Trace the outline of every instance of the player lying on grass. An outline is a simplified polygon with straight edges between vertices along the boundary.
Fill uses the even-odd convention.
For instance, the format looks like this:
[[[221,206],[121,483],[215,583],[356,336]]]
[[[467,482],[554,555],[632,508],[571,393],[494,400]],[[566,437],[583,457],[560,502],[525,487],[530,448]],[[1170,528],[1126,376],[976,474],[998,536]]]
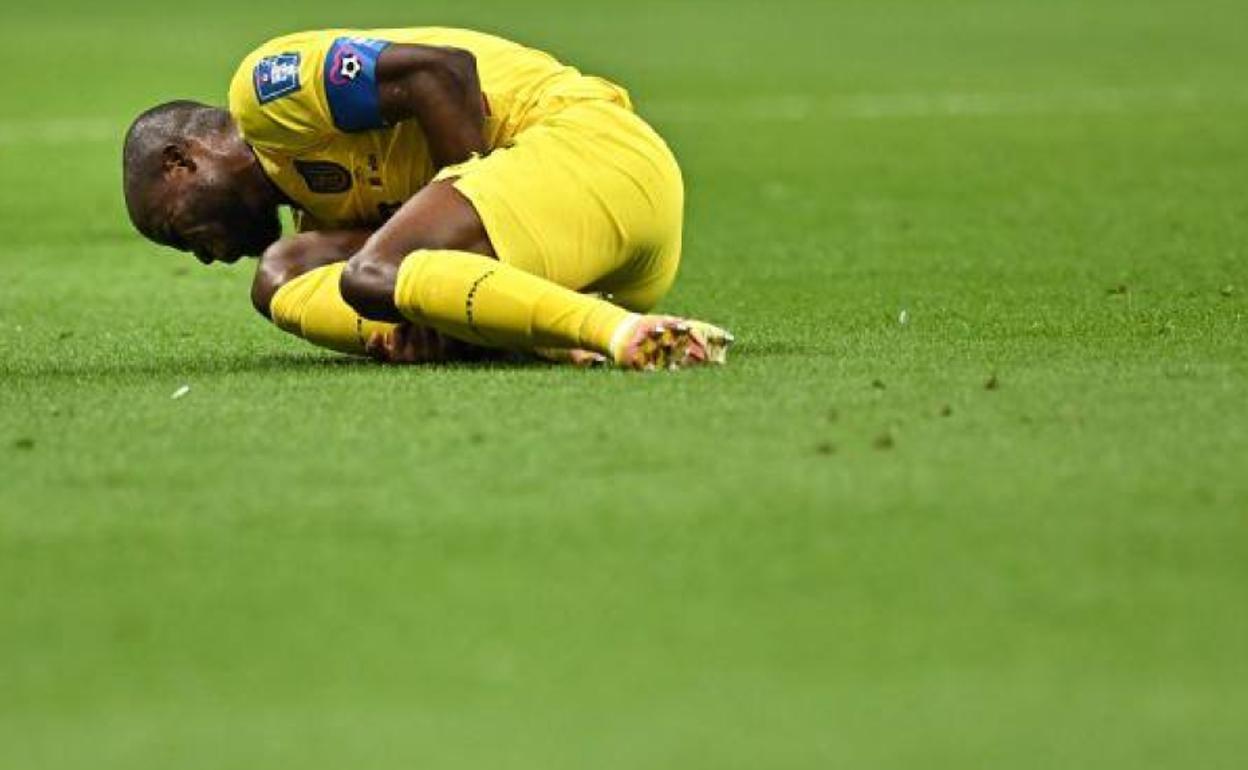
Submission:
[[[602,357],[629,368],[662,368],[723,361],[733,337],[710,323],[645,314],[665,295],[676,276],[681,248],[684,191],[678,165],[664,141],[636,114],[624,89],[559,63],[545,53],[465,29],[415,28],[364,31],[330,30],[295,34],[271,40],[245,58],[231,81],[228,110],[186,101],[169,102],[140,114],[127,133],[123,154],[126,207],[137,230],[156,242],[193,253],[205,264],[261,255],[251,296],[257,309],[281,328],[325,347],[399,362],[471,356],[476,348],[562,351],[565,357]],[[277,208],[291,206],[300,234],[282,239]]]

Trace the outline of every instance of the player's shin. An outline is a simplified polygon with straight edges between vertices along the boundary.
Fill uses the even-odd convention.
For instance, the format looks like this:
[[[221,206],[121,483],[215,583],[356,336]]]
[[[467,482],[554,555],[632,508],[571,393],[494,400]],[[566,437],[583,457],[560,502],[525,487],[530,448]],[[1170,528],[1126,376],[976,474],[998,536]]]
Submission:
[[[409,255],[400,266],[394,297],[396,307],[406,318],[462,340],[488,346],[527,350],[539,348],[579,348],[610,356],[613,335],[634,318],[628,311],[602,300],[579,293],[496,260],[466,252],[442,250],[424,250]]]
[[[341,297],[339,283],[345,264],[340,262],[313,269],[285,283],[274,295],[270,304],[270,317],[279,328],[303,338],[319,346],[350,354],[376,356],[385,339],[395,331],[395,325],[367,320],[357,314]]]

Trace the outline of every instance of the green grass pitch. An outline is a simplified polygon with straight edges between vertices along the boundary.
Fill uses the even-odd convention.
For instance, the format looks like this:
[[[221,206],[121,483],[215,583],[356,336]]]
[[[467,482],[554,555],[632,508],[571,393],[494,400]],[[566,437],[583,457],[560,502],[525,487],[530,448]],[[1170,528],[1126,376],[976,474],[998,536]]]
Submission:
[[[3,7],[0,216],[0,768],[499,768],[503,769],[1106,768],[1241,768],[1248,745],[1248,15],[1240,0],[896,0],[732,2],[222,2],[162,9],[128,0]],[[319,352],[265,325],[248,306],[249,266],[207,269],[132,234],[119,197],[119,135],[137,110],[176,95],[220,102],[236,60],[267,36],[304,27],[470,25],[518,38],[625,84],[681,157],[690,191],[684,273],[663,307],[725,323],[741,340],[727,369],[652,376],[533,367],[378,368]]]

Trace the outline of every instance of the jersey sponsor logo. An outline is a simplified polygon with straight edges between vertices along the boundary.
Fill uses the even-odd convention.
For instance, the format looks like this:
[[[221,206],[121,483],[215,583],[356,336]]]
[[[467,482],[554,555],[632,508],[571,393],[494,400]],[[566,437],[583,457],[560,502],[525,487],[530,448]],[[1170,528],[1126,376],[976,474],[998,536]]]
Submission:
[[[282,97],[299,91],[301,87],[299,70],[300,66],[300,53],[283,53],[277,55],[264,57],[256,65],[253,72],[253,80],[257,97],[260,104],[265,104]]]
[[[350,172],[341,165],[328,161],[315,161],[295,160],[294,165],[296,170],[304,180],[309,190],[314,193],[323,194],[338,194],[350,190],[353,184]]]

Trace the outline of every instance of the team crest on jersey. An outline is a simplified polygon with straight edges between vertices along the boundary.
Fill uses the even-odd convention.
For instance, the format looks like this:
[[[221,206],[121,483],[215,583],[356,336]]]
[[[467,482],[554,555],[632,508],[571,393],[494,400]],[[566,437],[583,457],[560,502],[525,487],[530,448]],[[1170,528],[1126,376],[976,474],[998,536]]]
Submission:
[[[341,165],[328,161],[314,161],[294,160],[295,170],[302,176],[310,192],[321,194],[334,194],[346,192],[351,189],[353,183],[350,172]]]
[[[253,80],[257,97],[260,104],[265,104],[282,97],[299,91],[301,87],[299,71],[300,67],[300,53],[283,53],[277,55],[264,57],[256,65],[253,72]]]

